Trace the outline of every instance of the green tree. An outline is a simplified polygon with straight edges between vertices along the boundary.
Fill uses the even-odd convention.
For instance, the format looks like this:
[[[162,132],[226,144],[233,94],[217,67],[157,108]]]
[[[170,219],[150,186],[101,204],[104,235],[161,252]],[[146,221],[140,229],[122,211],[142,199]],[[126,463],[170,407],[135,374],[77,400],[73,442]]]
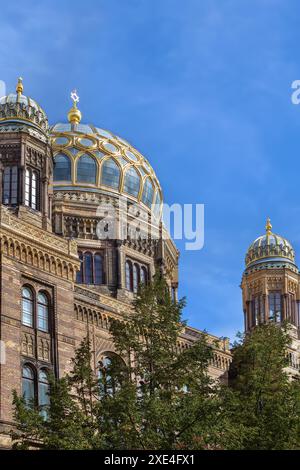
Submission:
[[[240,343],[235,345],[233,352],[233,360],[230,375],[229,386],[222,391],[223,403],[223,417],[230,423],[229,428],[238,438],[232,442],[227,440],[227,448],[256,449],[300,449],[300,385],[299,380],[291,380],[286,370],[288,364],[287,357],[287,350],[290,344],[290,338],[288,326],[282,328],[272,322],[255,328],[251,334],[242,335]]]
[[[57,381],[53,375],[49,374],[50,390],[50,401],[47,411],[47,417],[41,416],[41,410],[32,403],[27,403],[23,397],[18,397],[15,391],[13,399],[17,429],[13,434],[14,448],[19,449],[27,449],[34,445],[46,449],[68,449],[72,450],[81,449],[90,449],[99,447],[99,436],[95,422],[93,399],[96,392],[96,380],[91,367],[91,349],[88,339],[84,339],[78,349],[72,363],[73,367],[70,373]]]
[[[110,329],[116,352],[125,362],[112,360],[106,375],[114,380],[114,393],[107,393],[104,386],[99,409],[100,416],[99,427],[101,434],[105,436],[105,447],[114,449],[144,449],[207,448],[216,446],[216,437],[214,429],[219,401],[212,379],[208,376],[208,368],[212,353],[212,348],[207,342],[207,336],[204,332],[191,348],[179,348],[179,336],[186,324],[181,319],[182,310],[185,304],[184,299],[176,303],[171,299],[166,281],[159,273],[149,284],[141,288],[135,300],[132,313],[121,321],[115,320],[111,322]]]

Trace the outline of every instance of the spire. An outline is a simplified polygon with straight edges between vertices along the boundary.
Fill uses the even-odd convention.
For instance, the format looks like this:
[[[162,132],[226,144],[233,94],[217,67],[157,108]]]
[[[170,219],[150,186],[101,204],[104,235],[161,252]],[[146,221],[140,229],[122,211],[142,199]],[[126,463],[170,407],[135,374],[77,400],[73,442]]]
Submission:
[[[266,225],[265,226],[267,235],[269,235],[273,232],[271,232],[272,228],[271,222],[269,217],[268,216],[266,223]]]
[[[16,88],[16,92],[19,96],[20,95],[23,93],[23,82],[22,84],[23,80],[21,76],[20,78],[19,76],[18,81]]]
[[[77,107],[77,103],[79,102],[79,97],[76,90],[73,90],[70,95],[73,102],[73,105],[68,114],[68,119],[71,124],[79,124],[82,116],[80,111]]]

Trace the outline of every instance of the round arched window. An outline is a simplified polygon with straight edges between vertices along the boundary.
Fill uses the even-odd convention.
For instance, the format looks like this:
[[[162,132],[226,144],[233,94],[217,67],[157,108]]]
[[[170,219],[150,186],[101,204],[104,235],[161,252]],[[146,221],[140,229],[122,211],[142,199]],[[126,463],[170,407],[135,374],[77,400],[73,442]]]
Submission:
[[[55,156],[54,163],[54,173],[53,177],[54,181],[71,181],[71,164],[70,159],[67,155],[61,154],[59,154]]]
[[[37,303],[38,311],[37,320],[38,328],[39,330],[47,332],[49,328],[49,316],[48,297],[43,293],[39,293],[38,296],[38,305]]]
[[[50,395],[49,397],[50,387],[47,372],[44,368],[39,371],[38,378],[38,403],[40,411],[40,413],[46,420],[47,416],[47,410],[50,403]]]
[[[114,159],[110,158],[103,163],[101,177],[101,184],[117,189],[119,188],[120,174],[120,169],[116,162],[115,163]]]
[[[153,200],[154,190],[153,185],[150,179],[148,178],[147,178],[144,184],[143,192],[142,197],[142,202],[149,207],[151,207]]]
[[[124,191],[130,195],[137,197],[139,193],[140,187],[140,177],[137,171],[132,167],[126,172],[124,183]]]
[[[32,369],[29,365],[25,365],[22,370],[22,393],[27,405],[32,405],[34,404],[35,396],[34,373]]]
[[[33,327],[33,295],[32,291],[28,287],[24,287],[22,290],[22,323],[27,326],[32,327]]]
[[[79,159],[77,165],[77,182],[83,182],[93,184],[97,183],[96,182],[96,176],[97,170],[96,163],[94,159],[88,155],[82,155]]]

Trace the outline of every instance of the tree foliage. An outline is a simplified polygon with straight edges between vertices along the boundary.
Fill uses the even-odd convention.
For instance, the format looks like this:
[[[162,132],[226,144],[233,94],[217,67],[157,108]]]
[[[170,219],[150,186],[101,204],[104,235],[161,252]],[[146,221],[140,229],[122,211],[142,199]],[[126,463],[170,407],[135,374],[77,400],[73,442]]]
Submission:
[[[251,334],[243,335],[233,349],[233,360],[229,378],[229,386],[218,383],[210,377],[208,369],[211,361],[214,344],[209,344],[207,334],[200,333],[197,341],[189,348],[179,345],[186,326],[181,317],[185,299],[175,302],[171,299],[166,281],[159,273],[147,286],[142,286],[135,299],[132,312],[120,320],[111,320],[110,331],[114,345],[114,351],[107,362],[101,363],[98,376],[92,368],[93,352],[88,338],[82,341],[72,362],[71,371],[59,380],[50,375],[50,403],[47,413],[47,419],[41,415],[41,410],[14,393],[14,402],[16,430],[13,436],[15,448],[26,449],[34,445],[46,449],[282,449],[300,449],[300,381],[291,380],[286,371],[287,362],[286,353],[290,343],[289,329],[270,324],[257,327]]]
[[[227,416],[231,423],[231,428],[239,431],[239,438],[238,447],[244,449],[300,449],[300,385],[299,380],[294,380],[287,374],[287,351],[291,341],[288,326],[282,328],[272,322],[255,328],[251,334],[241,335],[241,342],[234,347],[232,367],[230,371],[229,386],[223,392],[224,401],[223,406],[223,414]]]

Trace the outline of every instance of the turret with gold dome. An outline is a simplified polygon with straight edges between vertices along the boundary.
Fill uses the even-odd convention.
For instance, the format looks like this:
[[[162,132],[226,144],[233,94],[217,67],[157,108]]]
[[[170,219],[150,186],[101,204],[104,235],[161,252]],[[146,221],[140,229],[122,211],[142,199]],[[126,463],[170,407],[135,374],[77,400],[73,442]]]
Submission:
[[[295,252],[290,242],[285,238],[272,232],[271,220],[268,218],[266,224],[266,233],[253,241],[248,249],[245,260],[246,268],[243,274],[241,286],[243,293],[243,304],[245,327],[245,331],[249,331],[258,325],[272,321],[279,324],[287,322],[290,323],[294,335],[298,336],[298,331],[300,324],[300,303],[300,286],[299,271],[295,261]]]
[[[16,88],[16,93],[11,93],[6,96],[0,97],[0,125],[9,124],[13,126],[17,129],[23,126],[28,126],[32,128],[36,128],[44,134],[47,134],[49,126],[47,116],[45,112],[37,102],[31,98],[23,94],[23,80],[20,76]]]
[[[16,92],[0,98],[0,133],[1,139],[0,150],[1,164],[3,168],[2,185],[2,203],[21,218],[32,222],[36,225],[51,231],[51,190],[49,186],[51,180],[53,169],[52,153],[49,140],[49,127],[46,113],[36,101],[24,95],[23,79],[19,78],[16,87]]]
[[[274,268],[288,264],[291,269],[297,269],[295,262],[295,252],[290,242],[285,238],[272,232],[272,227],[270,218],[268,218],[265,226],[266,232],[264,235],[260,236],[253,241],[249,247],[245,258],[246,270],[257,269]]]
[[[289,364],[288,370],[291,375],[298,375],[300,360],[300,276],[298,268],[295,262],[295,253],[291,243],[284,237],[273,233],[270,218],[268,218],[266,224],[266,233],[253,241],[249,247],[245,259],[246,268],[243,273],[241,285],[242,291],[245,332],[250,332],[259,325],[271,322],[281,325],[288,325],[291,341],[288,352]]]

